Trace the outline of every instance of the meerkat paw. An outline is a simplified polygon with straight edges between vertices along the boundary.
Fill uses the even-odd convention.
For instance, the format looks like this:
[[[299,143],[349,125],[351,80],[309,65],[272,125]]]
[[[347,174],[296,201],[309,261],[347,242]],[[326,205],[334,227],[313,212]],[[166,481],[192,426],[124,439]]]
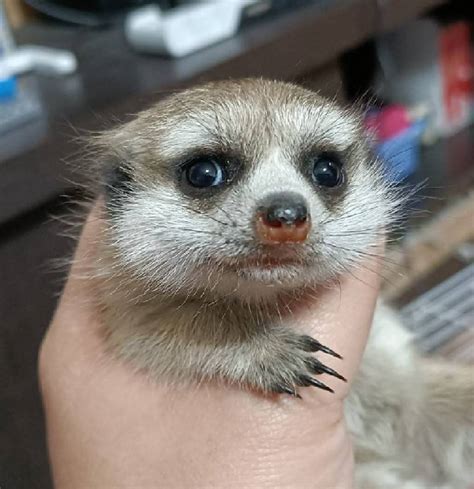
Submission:
[[[292,335],[286,337],[283,345],[271,350],[275,352],[273,358],[267,359],[266,363],[260,362],[262,368],[256,377],[262,380],[264,391],[281,394],[288,394],[300,398],[298,387],[314,387],[331,392],[335,392],[332,388],[316,378],[320,374],[327,374],[345,382],[345,378],[335,370],[327,366],[314,356],[315,352],[320,352],[342,360],[342,357],[334,351],[308,335]]]

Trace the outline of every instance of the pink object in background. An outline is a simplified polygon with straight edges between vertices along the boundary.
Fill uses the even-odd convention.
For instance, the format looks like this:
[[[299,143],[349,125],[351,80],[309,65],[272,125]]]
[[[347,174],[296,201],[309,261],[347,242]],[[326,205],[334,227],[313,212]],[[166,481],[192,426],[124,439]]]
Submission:
[[[421,137],[426,127],[426,122],[423,116],[424,111],[422,107],[408,108],[400,104],[394,104],[380,109],[370,109],[365,116],[365,129],[371,137],[375,152],[385,165],[387,178],[392,181],[402,181],[415,171],[419,161],[419,150]]]
[[[402,105],[391,105],[381,110],[378,118],[379,122],[378,136],[380,140],[384,140],[392,138],[408,129],[411,124],[410,117],[407,109]]]
[[[409,111],[402,105],[394,104],[378,110],[374,110],[368,113],[365,119],[365,129],[378,141],[382,141],[393,138],[407,130],[411,125],[411,119]]]

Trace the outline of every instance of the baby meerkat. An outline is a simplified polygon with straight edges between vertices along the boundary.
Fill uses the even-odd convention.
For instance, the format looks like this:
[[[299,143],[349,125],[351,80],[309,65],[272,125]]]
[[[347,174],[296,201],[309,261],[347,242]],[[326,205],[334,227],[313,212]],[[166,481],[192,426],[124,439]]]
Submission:
[[[105,199],[105,229],[95,270],[100,280],[99,298],[109,350],[155,379],[177,382],[222,380],[268,393],[283,393],[298,396],[301,388],[310,386],[332,391],[319,375],[326,374],[344,382],[344,376],[324,364],[324,355],[339,357],[338,352],[291,327],[291,304],[313,287],[329,283],[356,266],[380,246],[384,231],[394,222],[401,199],[388,184],[369,150],[358,115],[295,84],[249,79],[212,83],[172,95],[124,125],[97,138]],[[346,405],[348,425],[355,438],[359,488],[464,488],[471,476],[470,465],[473,449],[471,413],[474,387],[471,370],[459,367],[427,364],[412,349],[410,336],[383,305],[379,305],[362,367]]]

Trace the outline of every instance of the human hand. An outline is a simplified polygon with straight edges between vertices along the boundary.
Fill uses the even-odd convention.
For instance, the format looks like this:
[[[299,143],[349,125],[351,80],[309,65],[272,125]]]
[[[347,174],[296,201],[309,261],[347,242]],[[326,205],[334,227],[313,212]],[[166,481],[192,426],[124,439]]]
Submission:
[[[94,238],[99,234],[101,223],[96,207],[86,224],[77,250],[75,263],[40,353],[40,378],[46,415],[49,448],[56,489],[127,488],[281,488],[353,488],[353,462],[351,441],[344,422],[343,403],[361,360],[371,322],[378,290],[378,274],[367,271],[341,278],[340,287],[322,290],[317,300],[302,306],[296,314],[300,328],[343,355],[343,361],[325,356],[325,364],[335,368],[348,379],[347,385],[331,377],[322,380],[336,390],[334,394],[311,388],[301,389],[302,400],[286,395],[267,397],[231,386],[205,384],[190,388],[153,383],[104,352],[99,315],[92,305],[93,288],[82,272],[94,252]]]

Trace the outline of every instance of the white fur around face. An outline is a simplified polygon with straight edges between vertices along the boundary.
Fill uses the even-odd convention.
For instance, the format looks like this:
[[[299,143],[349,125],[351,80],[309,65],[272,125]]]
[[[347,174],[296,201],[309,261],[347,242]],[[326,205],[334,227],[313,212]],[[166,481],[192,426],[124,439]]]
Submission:
[[[144,281],[150,289],[172,294],[203,292],[228,295],[250,299],[270,298],[281,289],[293,289],[311,284],[318,284],[343,273],[370,257],[382,239],[383,230],[391,221],[397,204],[375,166],[369,160],[360,133],[359,123],[355,116],[303,89],[300,96],[291,96],[278,84],[262,83],[258,99],[238,90],[224,98],[206,100],[198,93],[194,103],[185,101],[186,112],[171,111],[165,106],[161,112],[148,113],[134,123],[134,133],[145,133],[127,144],[127,150],[137,158],[134,169],[140,188],[126,197],[110,231],[110,243],[131,272]],[[226,266],[244,258],[263,254],[254,233],[256,210],[260,201],[273,192],[296,192],[307,202],[312,222],[311,235],[305,244],[283,247],[278,253],[289,253],[301,260],[301,265],[284,266],[268,269],[240,266],[237,273]],[[178,159],[198,148],[216,148],[219,144],[243,155],[246,160],[245,176],[223,193],[217,204],[201,212],[199,204],[180,190],[169,167]],[[348,189],[338,205],[331,208],[325,201],[321,191],[302,172],[301,163],[294,160],[307,146],[329,148],[348,153]]]

